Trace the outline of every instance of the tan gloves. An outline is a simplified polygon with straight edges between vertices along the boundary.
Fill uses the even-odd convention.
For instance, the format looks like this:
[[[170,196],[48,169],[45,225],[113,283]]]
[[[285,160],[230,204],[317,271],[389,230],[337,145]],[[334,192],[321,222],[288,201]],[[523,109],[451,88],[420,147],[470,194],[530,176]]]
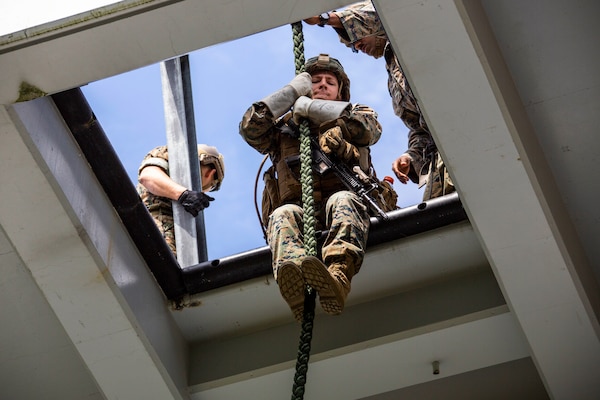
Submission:
[[[299,96],[307,96],[312,95],[312,80],[311,75],[307,72],[302,72],[296,76],[290,81],[289,85],[293,87]]]
[[[299,123],[302,118],[308,118],[312,122],[316,124],[320,124],[324,122],[336,119],[350,106],[349,102],[329,100],[311,99],[305,96],[301,96],[295,101],[293,114],[294,122]]]
[[[360,159],[360,154],[357,147],[348,142],[343,137],[342,129],[338,126],[335,126],[319,136],[319,145],[326,154],[334,153],[342,160],[348,162],[356,162]]]
[[[306,72],[297,75],[285,86],[261,100],[269,109],[276,119],[280,117],[290,109],[298,97],[303,96],[308,96],[312,95],[312,77]]]

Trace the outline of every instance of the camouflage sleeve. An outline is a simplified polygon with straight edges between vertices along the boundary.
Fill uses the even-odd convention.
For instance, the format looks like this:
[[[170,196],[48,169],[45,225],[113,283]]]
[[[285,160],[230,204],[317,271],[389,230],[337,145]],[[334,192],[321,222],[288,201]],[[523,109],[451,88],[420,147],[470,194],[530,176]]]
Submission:
[[[342,28],[334,28],[338,34],[340,41],[348,47],[353,43],[366,36],[373,35],[378,35],[385,34],[384,28],[376,11],[371,1],[364,1],[362,2],[353,4],[340,11],[336,10],[335,13],[339,18]]]
[[[408,139],[408,149],[404,152],[412,158],[411,167],[408,175],[412,182],[418,183],[421,171],[427,163],[427,155],[431,153],[435,148],[435,144],[412,91],[404,74],[397,58],[391,51],[391,47],[388,47],[386,55],[386,68],[388,72],[388,88],[392,101],[393,108],[395,113],[404,123],[409,130]]]
[[[164,170],[167,175],[169,174],[168,159],[168,155],[167,146],[160,146],[153,149],[144,157],[138,170],[138,179],[139,175],[144,168],[148,166],[156,166]]]
[[[272,147],[273,137],[275,133],[274,125],[275,123],[274,118],[271,112],[265,104],[261,102],[257,102],[252,105],[245,113],[239,125],[239,133],[246,142],[262,154],[267,154]]]
[[[370,146],[376,143],[380,139],[382,131],[382,127],[377,119],[378,115],[373,109],[367,106],[359,104],[354,104],[348,116],[344,117],[346,125],[351,136],[350,141],[353,144],[359,146]]]
[[[408,175],[412,182],[418,183],[421,171],[426,164],[428,154],[432,152],[435,145],[434,144],[431,134],[425,130],[410,130],[408,137],[408,144],[409,148],[405,151],[412,158],[411,167]]]

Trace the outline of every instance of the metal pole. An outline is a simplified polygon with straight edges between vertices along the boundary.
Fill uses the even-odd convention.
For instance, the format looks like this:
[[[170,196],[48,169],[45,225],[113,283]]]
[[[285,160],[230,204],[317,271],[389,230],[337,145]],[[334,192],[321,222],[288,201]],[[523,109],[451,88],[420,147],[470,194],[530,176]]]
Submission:
[[[189,68],[189,59],[187,55],[161,62],[161,75],[166,127],[167,143],[169,155],[169,169],[170,177],[177,182],[193,190],[201,190],[200,169],[198,159],[190,73]],[[195,218],[185,211],[181,205],[174,201],[173,208],[177,254],[177,258],[180,266],[185,267],[207,260],[207,255],[203,211]]]

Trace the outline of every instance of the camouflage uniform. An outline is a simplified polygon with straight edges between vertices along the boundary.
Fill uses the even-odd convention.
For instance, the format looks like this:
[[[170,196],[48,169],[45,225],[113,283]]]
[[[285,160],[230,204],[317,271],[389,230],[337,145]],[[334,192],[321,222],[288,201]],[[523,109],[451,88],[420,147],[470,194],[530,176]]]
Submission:
[[[455,188],[449,176],[416,100],[395,54],[388,40],[382,24],[371,2],[366,1],[349,6],[345,10],[335,12],[343,26],[343,29],[335,28],[342,43],[349,47],[355,42],[364,37],[372,35],[385,38],[386,42],[383,54],[385,58],[388,75],[388,87],[395,113],[405,124],[409,128],[408,141],[409,148],[404,152],[412,158],[411,166],[408,176],[415,183],[419,183],[423,179],[427,179],[427,185],[424,192],[423,201],[453,192]]]
[[[138,182],[137,190],[143,202],[148,209],[171,251],[176,256],[173,213],[172,204],[172,200],[167,198],[155,195],[150,192],[142,185]],[[155,166],[161,168],[167,175],[169,174],[168,159],[168,152],[166,146],[160,146],[151,150],[144,158],[138,170],[138,178],[141,171],[148,166]]]
[[[270,110],[262,102],[256,102],[246,111],[240,124],[240,133],[246,142],[261,153],[269,155],[274,165],[266,174],[266,186],[263,195],[263,206],[266,202],[270,205],[262,208],[269,214],[263,216],[263,221],[267,226],[268,241],[273,255],[273,272],[276,279],[280,265],[287,261],[299,262],[306,255],[303,238],[303,216],[299,161],[294,163],[289,160],[297,160],[300,147],[299,140],[285,133],[289,124],[277,124]],[[367,208],[356,194],[349,192],[337,177],[333,173],[323,176],[313,174],[315,206],[315,216],[318,230],[330,229],[321,250],[323,262],[328,265],[334,262],[342,262],[353,267],[355,274],[360,269],[364,256],[369,226],[369,216]],[[352,105],[351,112],[346,111],[338,121],[346,126],[351,138],[350,142],[357,147],[368,151],[368,147],[379,140],[382,128],[377,120],[377,114],[369,107],[362,105]],[[311,126],[311,134],[320,135],[333,126],[320,126]],[[272,200],[272,193],[268,193],[269,181],[274,187],[273,191],[277,192],[277,199]],[[369,157],[369,171],[374,172]],[[288,120],[287,115],[281,120]]]

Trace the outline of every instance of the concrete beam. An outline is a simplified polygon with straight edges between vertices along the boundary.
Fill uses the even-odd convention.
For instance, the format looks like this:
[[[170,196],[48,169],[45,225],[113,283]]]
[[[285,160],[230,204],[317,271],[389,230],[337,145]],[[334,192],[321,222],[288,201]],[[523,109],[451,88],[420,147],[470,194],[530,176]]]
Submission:
[[[0,70],[4,72],[0,89],[0,104],[9,104],[18,100],[20,83],[25,82],[49,94],[81,86],[91,82],[153,64],[215,44],[232,40],[296,21],[347,4],[342,0],[280,0],[274,8],[272,0],[196,1],[164,1],[128,2],[133,6],[121,10],[121,2],[99,9],[12,34],[0,37]]]
[[[375,4],[382,17],[392,43],[407,73],[459,192],[462,201],[505,296],[531,346],[532,356],[551,396],[557,399],[592,398],[600,392],[600,383],[594,371],[600,360],[600,343],[597,318],[593,308],[597,294],[595,284],[584,288],[583,282],[591,282],[581,273],[589,270],[581,246],[577,241],[544,158],[479,2],[429,0],[412,3],[389,0],[376,0]]]
[[[5,168],[0,168],[0,195],[4,204],[0,209],[0,224],[88,369],[106,398],[147,398],[186,399],[185,345],[171,318],[168,303],[127,234],[115,212],[85,161],[80,155],[71,135],[50,98],[43,98],[6,108],[0,106],[0,134],[2,138],[0,157]]]

